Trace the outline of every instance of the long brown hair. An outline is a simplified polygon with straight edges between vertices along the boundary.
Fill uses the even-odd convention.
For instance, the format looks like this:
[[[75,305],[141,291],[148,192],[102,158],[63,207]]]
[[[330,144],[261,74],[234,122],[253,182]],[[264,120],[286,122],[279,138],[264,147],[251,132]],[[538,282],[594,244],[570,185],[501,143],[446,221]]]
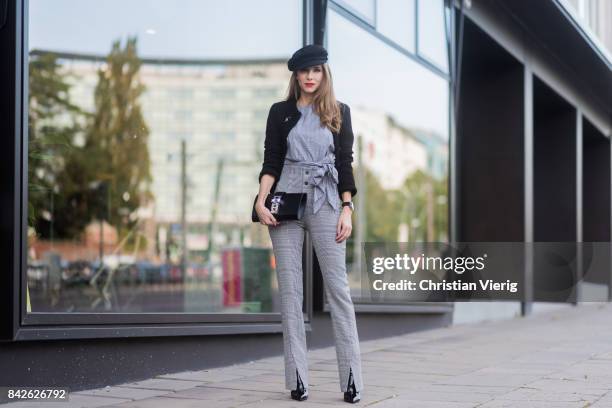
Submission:
[[[320,85],[313,97],[313,108],[320,118],[322,124],[328,127],[331,131],[336,133],[340,130],[342,121],[340,108],[334,93],[331,72],[327,63],[322,64],[323,70],[323,77]],[[293,71],[290,80],[288,88],[288,95],[286,99],[288,101],[292,100],[297,101],[302,93],[299,84],[296,71]]]

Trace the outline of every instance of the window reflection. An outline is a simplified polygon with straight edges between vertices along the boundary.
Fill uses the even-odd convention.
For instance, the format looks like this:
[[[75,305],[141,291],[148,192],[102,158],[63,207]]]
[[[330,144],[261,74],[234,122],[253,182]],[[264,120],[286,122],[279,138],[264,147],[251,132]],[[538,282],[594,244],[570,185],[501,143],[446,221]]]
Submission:
[[[273,258],[267,230],[249,219],[262,158],[265,118],[262,114],[285,93],[289,75],[285,60],[302,44],[301,1],[271,0],[260,2],[183,0],[179,9],[159,0],[107,1],[103,6],[77,0],[30,1],[28,195],[28,222],[29,228],[27,286],[29,309],[33,312],[183,312],[242,313],[279,311]]]
[[[377,18],[377,31],[386,36],[410,52],[415,52],[415,0],[384,0],[376,2],[377,10],[376,14]]]
[[[362,254],[360,250],[361,242],[448,242],[448,210],[448,82],[364,31],[331,9],[328,14],[329,22],[328,50],[334,61],[329,63],[332,71],[335,91],[338,99],[349,104],[351,108],[353,129],[355,136],[355,156],[354,169],[357,183],[356,210],[353,233],[347,243],[347,266],[353,298],[360,299],[361,292]],[[354,58],[357,44],[361,54],[369,56],[355,64]]]
[[[348,10],[353,14],[365,21],[374,26],[376,23],[376,0],[334,0],[343,7]]]
[[[445,72],[448,72],[447,48],[444,23],[445,19],[444,4],[444,0],[418,0],[418,17],[419,21],[418,28],[418,50],[419,54],[435,64]]]

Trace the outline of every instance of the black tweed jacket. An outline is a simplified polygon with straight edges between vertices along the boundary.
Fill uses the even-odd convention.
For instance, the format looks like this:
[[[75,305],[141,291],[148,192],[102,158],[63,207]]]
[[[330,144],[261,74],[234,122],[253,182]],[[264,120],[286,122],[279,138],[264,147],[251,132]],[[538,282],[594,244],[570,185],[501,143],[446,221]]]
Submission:
[[[296,100],[275,102],[271,107],[268,116],[266,128],[266,135],[264,145],[264,159],[261,171],[259,175],[259,182],[264,174],[271,174],[276,179],[270,191],[274,192],[281,174],[287,149],[287,138],[290,131],[297,123],[301,116],[301,112],[297,109]],[[335,149],[335,166],[338,172],[338,190],[340,197],[344,191],[350,191],[353,197],[357,194],[352,167],[353,157],[353,147],[354,137],[352,129],[350,110],[349,106],[339,101],[341,109],[342,121],[340,132],[332,132]]]

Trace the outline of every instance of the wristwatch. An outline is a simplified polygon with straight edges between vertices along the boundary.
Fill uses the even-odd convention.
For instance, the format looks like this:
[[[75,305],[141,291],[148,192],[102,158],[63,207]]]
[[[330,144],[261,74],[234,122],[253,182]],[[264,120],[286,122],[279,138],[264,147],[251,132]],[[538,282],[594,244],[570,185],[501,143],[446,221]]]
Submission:
[[[355,212],[354,211],[354,205],[352,201],[345,201],[347,202],[342,202],[342,207],[348,206],[349,208],[350,206],[351,211]]]

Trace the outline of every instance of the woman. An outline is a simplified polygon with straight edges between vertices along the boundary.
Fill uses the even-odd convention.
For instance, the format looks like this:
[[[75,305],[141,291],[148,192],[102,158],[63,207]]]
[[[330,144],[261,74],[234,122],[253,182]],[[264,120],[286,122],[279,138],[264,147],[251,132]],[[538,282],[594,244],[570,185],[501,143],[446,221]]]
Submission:
[[[306,339],[302,310],[303,295],[302,280],[302,247],[305,231],[309,230],[320,265],[330,305],[341,389],[345,401],[353,403],[360,400],[363,388],[359,342],[354,309],[349,289],[346,271],[346,240],[352,232],[351,216],[354,208],[351,199],[357,192],[352,171],[353,151],[353,138],[349,107],[335,99],[330,71],[327,63],[327,51],[319,45],[308,45],[295,52],[288,62],[288,68],[292,72],[287,100],[272,104],[267,120],[264,161],[259,177],[260,189],[255,208],[261,223],[267,225],[273,246],[280,295],[284,345],[285,385],[294,400],[306,400],[308,395],[308,376]],[[302,220],[278,222],[264,205],[266,196],[273,191],[307,192],[306,209]]]

